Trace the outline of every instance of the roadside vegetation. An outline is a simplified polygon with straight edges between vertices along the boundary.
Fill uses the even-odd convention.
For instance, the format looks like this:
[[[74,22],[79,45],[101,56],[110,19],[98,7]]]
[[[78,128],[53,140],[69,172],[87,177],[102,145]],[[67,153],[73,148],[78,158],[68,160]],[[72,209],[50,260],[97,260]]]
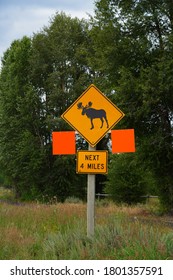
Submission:
[[[1,202],[0,205],[0,259],[52,259],[50,260],[70,259],[140,259],[144,260],[149,259],[173,259],[173,234],[172,230],[173,224],[173,220],[171,217],[158,215],[159,204],[157,200],[151,201],[146,204],[140,204],[137,206],[128,206],[124,205],[118,206],[111,202],[106,200],[96,201],[95,234],[93,238],[87,238],[86,233],[86,203],[75,201],[69,199],[70,202],[52,204],[52,202],[47,204],[33,203],[21,203],[13,201],[13,203]]]
[[[5,181],[5,185],[15,187],[16,197],[21,200],[30,201],[35,199],[48,201],[55,196],[58,202],[63,202],[69,197],[74,196],[85,201],[86,195],[86,175],[77,175],[75,168],[76,159],[74,155],[52,156],[52,131],[67,131],[72,129],[61,117],[67,108],[93,83],[115,104],[124,112],[125,116],[113,129],[125,129],[134,128],[135,136],[136,152],[129,154],[111,155],[111,143],[109,136],[105,136],[97,145],[97,150],[109,150],[109,169],[108,176],[96,176],[96,193],[103,193],[106,184],[106,193],[112,194],[115,202],[132,204],[141,202],[141,197],[150,194],[159,196],[160,201],[165,212],[171,212],[173,207],[173,93],[173,17],[172,0],[160,0],[156,1],[146,0],[131,1],[127,0],[96,0],[93,16],[86,20],[71,17],[62,12],[52,16],[47,26],[29,38],[25,36],[19,40],[13,41],[8,49],[3,54],[0,75],[0,182]],[[76,139],[76,148],[80,150],[87,150],[87,143],[79,135]]]
[[[172,0],[160,0],[156,1],[146,0],[131,1],[127,0],[96,0],[94,15],[87,20],[75,18],[58,12],[50,19],[49,24],[29,38],[25,36],[19,40],[14,40],[3,55],[0,73],[0,186],[6,186],[0,190],[0,259],[173,259],[173,249],[172,217],[167,214],[173,212],[173,16]],[[135,128],[136,153],[116,154],[112,155],[110,134],[105,136],[97,145],[97,150],[109,150],[109,170],[107,175],[96,174],[96,194],[107,194],[114,202],[103,200],[96,202],[96,221],[95,236],[89,240],[86,236],[86,197],[87,187],[85,174],[77,175],[75,169],[76,155],[52,156],[52,131],[68,131],[72,129],[61,117],[64,112],[93,82],[105,95],[124,112],[125,116],[114,129],[124,129]],[[78,135],[76,139],[76,150],[84,150],[88,148],[85,140]],[[143,205],[146,195],[158,196],[152,203],[148,201]]]

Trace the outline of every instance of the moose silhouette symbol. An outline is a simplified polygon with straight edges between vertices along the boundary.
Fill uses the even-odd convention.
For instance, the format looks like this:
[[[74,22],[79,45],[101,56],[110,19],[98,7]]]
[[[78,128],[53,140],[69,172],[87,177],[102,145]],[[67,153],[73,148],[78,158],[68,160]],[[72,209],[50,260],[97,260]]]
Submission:
[[[91,123],[91,128],[89,129],[93,129],[94,128],[93,119],[99,118],[101,121],[101,125],[100,129],[101,127],[102,129],[103,125],[105,119],[107,125],[107,129],[109,126],[106,114],[106,111],[103,109],[95,109],[90,107],[92,107],[92,103],[90,100],[86,106],[83,106],[81,101],[79,104],[78,102],[77,107],[78,109],[82,109],[82,115],[85,115],[90,119]]]

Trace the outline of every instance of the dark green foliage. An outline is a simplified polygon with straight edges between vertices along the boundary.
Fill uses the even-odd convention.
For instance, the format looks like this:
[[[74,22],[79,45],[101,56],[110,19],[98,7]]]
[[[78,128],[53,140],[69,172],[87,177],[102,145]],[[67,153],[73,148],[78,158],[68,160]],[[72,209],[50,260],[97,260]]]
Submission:
[[[144,201],[144,197],[147,193],[147,183],[145,179],[148,174],[143,168],[137,160],[136,156],[133,154],[120,154],[118,155],[114,155],[111,157],[108,176],[108,181],[106,185],[105,191],[111,195],[112,199],[118,203],[123,202],[129,204],[133,204]]]
[[[173,135],[172,131],[173,103],[173,74],[172,70],[173,60],[173,16],[172,1],[168,0],[151,1],[147,0],[134,1],[116,0],[98,0],[96,3],[96,12],[94,24],[92,31],[95,51],[103,55],[93,63],[106,79],[102,79],[107,83],[105,86],[112,93],[111,98],[122,110],[127,115],[121,122],[120,127],[135,128],[136,142],[138,148],[140,166],[148,167],[156,179],[156,186],[159,190],[159,194],[161,201],[165,208],[169,209],[173,209]],[[106,40],[104,40],[104,34],[106,34]]]
[[[77,19],[72,19],[64,14],[56,14],[51,21],[49,28],[45,28],[42,32],[34,35],[32,39],[25,37],[22,40],[14,41],[4,55],[0,81],[0,101],[1,105],[0,110],[0,159],[1,169],[4,175],[8,180],[16,189],[16,195],[22,199],[42,199],[43,196],[49,199],[55,195],[59,201],[64,201],[66,197],[75,196],[85,199],[86,184],[84,176],[76,176],[75,169],[75,162],[74,157],[70,156],[53,157],[52,152],[52,131],[69,129],[69,126],[62,121],[60,117],[65,110],[76,98],[83,90],[89,76],[86,64],[86,57],[83,49],[87,42],[87,24],[83,21]]]
[[[0,185],[1,187],[4,183],[4,178],[2,174],[0,172]]]

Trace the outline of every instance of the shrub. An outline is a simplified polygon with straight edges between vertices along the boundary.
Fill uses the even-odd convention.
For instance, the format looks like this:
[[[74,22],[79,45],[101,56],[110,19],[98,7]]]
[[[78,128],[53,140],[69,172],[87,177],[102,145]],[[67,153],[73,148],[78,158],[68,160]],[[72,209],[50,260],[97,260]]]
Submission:
[[[128,204],[132,204],[140,202],[144,200],[143,196],[147,194],[147,183],[146,183],[144,170],[142,168],[138,163],[137,158],[134,154],[120,154],[116,155],[112,155],[110,165],[108,176],[107,175],[108,180],[106,184],[106,188],[105,191],[111,195],[114,201],[119,203],[123,202]]]

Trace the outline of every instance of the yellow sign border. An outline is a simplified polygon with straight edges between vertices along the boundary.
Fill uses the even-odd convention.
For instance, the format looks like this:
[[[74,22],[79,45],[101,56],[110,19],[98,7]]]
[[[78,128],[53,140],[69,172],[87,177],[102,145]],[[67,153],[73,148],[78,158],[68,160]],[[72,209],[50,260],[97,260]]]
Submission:
[[[110,99],[106,96],[93,84],[91,84],[77,99],[73,102],[61,116],[68,124],[84,138],[90,145],[90,146],[95,147],[100,140],[119,122],[125,115]],[[77,128],[73,126],[70,122],[70,121],[65,118],[65,114],[74,106],[78,103],[78,102],[86,93],[91,87],[94,87],[107,101],[108,102],[114,107],[121,113],[121,117],[113,123],[114,124],[110,126],[94,143],[91,143],[91,141],[79,131],[77,129]]]
[[[79,150],[77,151],[76,160],[76,173],[79,174],[107,174],[108,172],[108,151],[106,150],[98,150],[94,151],[84,150]],[[79,153],[86,153],[90,154],[97,153],[95,154],[101,153],[105,153],[106,155],[106,171],[98,172],[94,172],[96,171],[91,172],[85,171],[87,172],[82,171],[84,172],[79,171],[78,165],[79,161]]]

